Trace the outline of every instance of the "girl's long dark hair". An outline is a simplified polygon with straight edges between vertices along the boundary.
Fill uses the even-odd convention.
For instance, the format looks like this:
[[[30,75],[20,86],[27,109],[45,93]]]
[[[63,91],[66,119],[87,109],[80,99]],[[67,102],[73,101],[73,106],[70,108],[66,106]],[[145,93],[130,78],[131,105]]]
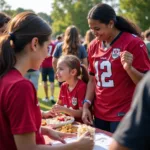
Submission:
[[[116,28],[121,31],[128,32],[132,34],[134,34],[140,37],[141,37],[141,31],[139,27],[130,21],[120,16],[116,16],[116,14],[113,8],[107,4],[100,3],[96,5],[89,11],[87,18],[90,19],[98,20],[102,23],[107,24],[111,21],[109,20],[113,20]]]
[[[21,53],[23,52],[24,48],[27,44],[31,42],[34,37],[37,37],[38,39],[39,44],[42,46],[43,43],[48,40],[49,36],[51,35],[52,31],[48,24],[38,16],[35,14],[31,12],[24,12],[15,16],[9,23],[7,28],[6,33],[1,36],[0,37],[0,78],[6,74],[7,72],[13,68],[16,62],[16,54]]]

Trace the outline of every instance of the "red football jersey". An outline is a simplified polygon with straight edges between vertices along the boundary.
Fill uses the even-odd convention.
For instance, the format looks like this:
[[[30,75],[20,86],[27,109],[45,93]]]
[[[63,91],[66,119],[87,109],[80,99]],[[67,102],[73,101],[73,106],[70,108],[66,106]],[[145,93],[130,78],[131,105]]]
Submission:
[[[85,96],[87,84],[83,82],[83,81],[79,79],[78,82],[75,87],[71,92],[68,90],[68,86],[69,86],[65,81],[61,86],[61,88],[59,98],[59,102],[60,102],[62,106],[72,109],[76,109],[76,110],[82,107],[83,106],[82,102],[83,103]]]
[[[51,42],[48,48],[48,54],[47,59],[46,57],[41,66],[43,68],[52,68],[52,58],[55,47],[56,46],[52,43]]]
[[[136,85],[133,82],[127,73],[123,68],[120,57],[120,52],[127,51],[128,51],[133,54],[134,57],[132,65],[139,71],[144,73],[150,69],[150,61],[149,61],[147,52],[146,47],[143,41],[138,37],[129,33],[123,32],[110,47],[106,50],[103,47],[103,46],[102,42],[96,39],[92,41],[89,47],[88,53],[89,63],[89,72],[90,74],[95,76],[96,81],[96,85],[95,94],[96,94],[94,102],[94,113],[95,117],[108,121],[120,121],[124,114],[129,110],[132,99],[133,93]]]
[[[41,133],[41,128],[40,130],[41,122],[41,114],[38,101],[36,95],[36,91],[34,87],[31,82],[24,78],[22,76],[16,69],[13,69],[7,73],[4,77],[0,79],[0,149],[3,150],[17,150],[14,139],[13,135],[20,134],[28,133],[31,132],[35,132],[36,138],[36,140],[35,138],[37,144],[45,144],[44,139]]]

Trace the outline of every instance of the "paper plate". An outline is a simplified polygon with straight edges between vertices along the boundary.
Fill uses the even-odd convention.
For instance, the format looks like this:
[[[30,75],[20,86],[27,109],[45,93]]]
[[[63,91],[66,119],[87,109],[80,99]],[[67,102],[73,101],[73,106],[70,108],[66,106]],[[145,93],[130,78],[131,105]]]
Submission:
[[[47,124],[53,128],[57,128],[67,124],[71,124],[75,121],[74,117],[68,116],[57,116],[57,117],[46,119]]]

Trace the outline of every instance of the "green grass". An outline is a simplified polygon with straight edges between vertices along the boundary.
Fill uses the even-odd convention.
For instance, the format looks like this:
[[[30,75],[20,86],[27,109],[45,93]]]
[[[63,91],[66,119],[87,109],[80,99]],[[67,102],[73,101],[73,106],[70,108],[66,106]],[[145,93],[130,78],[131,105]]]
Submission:
[[[42,98],[46,97],[45,96],[43,84],[41,78],[41,77],[40,75],[39,82],[37,95],[39,100],[40,106],[42,110],[49,110],[52,106],[53,104],[50,102],[44,102],[43,103]],[[58,83],[55,79],[55,86],[54,95],[55,101],[57,101],[59,94],[60,89],[58,85]],[[49,84],[48,82],[48,88],[49,90],[48,93],[50,97],[50,89]]]

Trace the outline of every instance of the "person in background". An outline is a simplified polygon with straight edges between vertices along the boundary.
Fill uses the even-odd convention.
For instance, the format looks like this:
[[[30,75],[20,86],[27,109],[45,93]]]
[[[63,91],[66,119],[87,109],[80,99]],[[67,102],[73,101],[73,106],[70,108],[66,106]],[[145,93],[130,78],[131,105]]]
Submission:
[[[91,30],[88,30],[86,33],[84,40],[83,46],[84,46],[87,51],[88,51],[88,47],[90,43],[95,37],[95,36]]]
[[[60,113],[64,113],[68,115],[72,116],[76,118],[76,121],[80,121],[81,123],[83,101],[85,96],[86,89],[88,80],[88,73],[86,67],[82,64],[80,64],[80,61],[76,56],[72,55],[66,55],[60,57],[57,64],[57,68],[56,75],[59,82],[65,81],[61,86],[59,97],[59,98],[56,105],[53,106],[52,110],[50,110],[47,114],[47,115],[52,113],[56,114]]]
[[[59,43],[63,41],[63,34],[58,35],[56,37],[56,41],[54,42],[55,46]]]
[[[62,55],[66,55],[71,54],[77,56],[84,65],[87,66],[87,53],[85,49],[80,43],[79,38],[79,34],[77,28],[75,26],[71,25],[72,26],[67,27],[67,29],[66,29],[64,37],[64,41],[56,45],[55,49],[52,62],[53,63],[53,67],[56,73],[56,69],[58,58]]]
[[[114,9],[110,6],[103,3],[99,3],[92,8],[89,12],[88,17],[88,23],[91,30],[92,30],[96,37],[90,44],[88,49],[89,71],[90,76],[88,82],[86,95],[83,107],[83,113],[82,118],[84,123],[88,124],[92,124],[93,120],[89,109],[92,103],[93,104],[94,116],[94,123],[95,127],[104,130],[111,132],[115,131],[118,125],[124,116],[128,111],[130,107],[134,90],[137,83],[142,79],[146,72],[150,70],[150,62],[147,53],[146,45],[140,37],[140,32],[136,26],[120,16],[116,16]]]
[[[6,13],[0,12],[0,36],[3,32],[4,34],[4,32],[6,28],[7,24],[11,19]]]
[[[50,100],[53,104],[55,103],[54,98],[54,71],[52,65],[52,56],[54,51],[55,45],[51,42],[49,46],[48,47],[48,52],[47,59],[46,57],[41,66],[42,79],[44,86],[45,98],[41,99],[46,102],[50,101],[49,100],[48,93],[48,87],[47,78],[49,79],[50,85]]]
[[[39,70],[29,69],[25,75],[24,77],[30,81],[31,81],[34,86],[37,92],[38,90],[38,84],[39,80],[40,72]]]
[[[25,73],[30,69],[38,70],[42,62],[47,55],[47,49],[49,45],[51,39],[51,35],[52,31],[48,24],[38,16],[31,12],[24,12],[20,13],[11,19],[5,34],[0,37],[0,98],[0,148],[3,150],[53,150],[75,150],[77,149],[92,150],[94,143],[92,138],[87,137],[88,132],[77,141],[72,143],[62,145],[54,146],[46,145],[44,140],[43,135],[46,135],[54,140],[58,140],[65,143],[63,137],[70,134],[61,133],[45,127],[41,127],[41,113],[38,101],[37,96],[36,90],[31,82],[24,77]]]
[[[150,59],[150,29],[149,29],[145,31],[144,34],[144,41],[147,47],[148,55]]]
[[[113,136],[114,139],[111,145],[110,146],[109,150],[149,150],[150,148],[150,103],[150,72],[148,72],[137,86],[134,94],[133,101],[131,107],[129,111],[125,116],[121,122]]]

